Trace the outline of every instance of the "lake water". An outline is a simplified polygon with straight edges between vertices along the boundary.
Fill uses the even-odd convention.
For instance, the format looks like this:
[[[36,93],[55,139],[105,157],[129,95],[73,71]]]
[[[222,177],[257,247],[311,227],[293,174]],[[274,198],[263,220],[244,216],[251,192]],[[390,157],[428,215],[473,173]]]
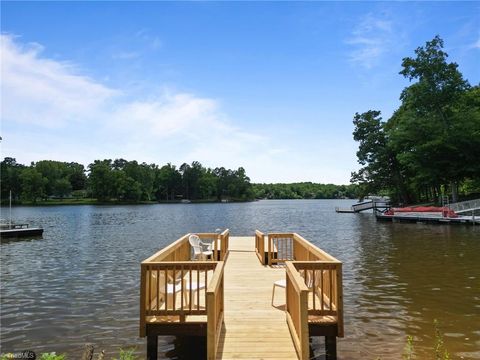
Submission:
[[[414,336],[414,348],[418,359],[434,359],[434,319],[438,319],[446,347],[455,359],[480,359],[480,226],[389,223],[377,222],[372,214],[336,214],[335,206],[346,207],[354,202],[349,200],[288,200],[217,204],[179,204],[124,206],[88,206],[20,207],[11,209],[14,221],[43,225],[45,231],[42,239],[6,242],[1,245],[1,352],[26,350],[66,352],[71,359],[78,358],[85,343],[92,343],[112,354],[122,347],[135,346],[141,356],[145,354],[146,340],[138,338],[140,261],[187,232],[211,232],[218,228],[229,228],[232,235],[253,235],[255,229],[270,231],[297,232],[344,263],[345,338],[338,340],[339,359],[401,359],[407,335]],[[192,358],[185,348],[191,345],[170,336],[160,339],[162,356],[166,358]],[[323,358],[323,339],[312,340],[313,355]]]

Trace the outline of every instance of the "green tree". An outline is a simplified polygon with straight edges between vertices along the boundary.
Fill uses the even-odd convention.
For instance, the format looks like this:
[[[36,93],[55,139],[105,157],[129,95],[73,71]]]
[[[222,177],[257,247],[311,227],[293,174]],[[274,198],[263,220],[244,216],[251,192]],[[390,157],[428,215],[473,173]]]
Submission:
[[[45,195],[45,188],[48,180],[42,176],[42,174],[35,169],[31,167],[29,168],[25,168],[20,175],[20,179],[22,184],[22,195],[25,199],[36,203],[39,198],[43,198]]]
[[[168,163],[155,171],[155,178],[154,183],[155,195],[158,200],[174,200],[178,190],[180,189],[182,179],[181,175],[174,165]]]
[[[0,178],[1,198],[2,202],[8,201],[10,194],[10,190],[12,193],[12,198],[14,201],[19,199],[22,192],[22,184],[20,178],[22,172],[25,168],[25,166],[16,162],[16,159],[10,157],[6,157],[0,164]]]
[[[359,184],[362,190],[361,197],[371,194],[379,194],[382,189],[389,189],[396,198],[405,203],[411,202],[412,197],[407,189],[400,165],[393,148],[389,142],[389,137],[385,129],[385,124],[380,116],[380,111],[368,111],[361,114],[356,113],[353,121],[355,128],[353,134],[354,140],[359,142],[359,149],[357,153],[358,162],[364,166],[357,172],[352,173],[352,182]]]
[[[211,198],[215,197],[216,190],[217,184],[217,177],[216,177],[211,169],[205,169],[200,179],[198,184],[199,188],[199,197],[203,199],[211,199]]]
[[[457,64],[447,62],[448,55],[443,51],[443,40],[438,36],[415,50],[415,57],[403,58],[401,74],[414,83],[403,90],[400,97],[403,103],[387,122],[382,123],[379,112],[370,111],[362,114],[356,114],[354,118],[354,139],[359,142],[358,160],[363,167],[357,172],[352,174],[352,182],[358,183],[363,195],[374,192],[388,191],[394,199],[407,203],[417,200],[438,200],[444,189],[448,188],[455,202],[457,198],[457,189],[463,182],[480,176],[478,157],[480,156],[480,95],[478,87],[471,87],[459,71]]]
[[[118,184],[114,180],[114,176],[112,166],[112,160],[108,159],[102,161],[96,160],[88,166],[89,172],[89,184],[93,197],[94,197],[101,201],[105,201],[110,199],[112,195],[118,193],[118,190],[114,187]]]
[[[84,165],[74,162],[70,162],[72,163],[68,163],[67,168],[68,179],[71,185],[73,191],[79,190],[83,190],[86,188],[87,178],[85,171]]]
[[[66,178],[57,179],[54,185],[54,195],[62,198],[68,195],[72,192],[72,187],[70,181]]]
[[[465,175],[462,169],[466,166],[462,163],[465,149],[458,147],[455,141],[464,139],[468,134],[463,127],[463,122],[461,118],[455,116],[464,95],[470,88],[469,83],[465,80],[460,72],[456,63],[447,62],[448,54],[443,51],[444,41],[437,35],[423,47],[418,47],[415,51],[416,58],[407,57],[403,59],[400,73],[411,81],[416,79],[417,82],[404,89],[400,97],[404,106],[412,110],[414,116],[407,119],[410,124],[408,135],[421,132],[424,136],[418,144],[417,142],[416,160],[423,161],[422,167],[428,175],[434,177],[437,184],[450,184],[453,198],[456,202],[458,185]]]

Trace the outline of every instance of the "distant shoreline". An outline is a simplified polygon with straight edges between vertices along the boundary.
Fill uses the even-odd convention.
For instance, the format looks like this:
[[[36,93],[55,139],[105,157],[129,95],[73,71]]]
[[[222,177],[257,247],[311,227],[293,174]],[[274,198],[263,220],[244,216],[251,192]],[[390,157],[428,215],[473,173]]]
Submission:
[[[262,200],[356,200],[348,198],[346,199],[333,198],[317,199],[311,198],[291,199],[286,198],[282,199],[263,199],[241,200],[237,200],[229,199],[228,201],[208,200],[210,199],[202,200],[191,200],[188,202],[182,202],[181,200],[145,201],[136,202],[118,201],[99,201],[95,199],[72,199],[56,200],[38,201],[35,203],[28,202],[12,203],[12,207],[27,207],[50,206],[66,206],[73,205],[77,206],[84,205],[99,205],[103,206],[110,205],[114,206],[117,205],[144,205],[167,204],[181,204],[185,205],[192,204],[219,203],[239,203],[254,202]],[[8,203],[1,203],[1,208],[8,207]]]

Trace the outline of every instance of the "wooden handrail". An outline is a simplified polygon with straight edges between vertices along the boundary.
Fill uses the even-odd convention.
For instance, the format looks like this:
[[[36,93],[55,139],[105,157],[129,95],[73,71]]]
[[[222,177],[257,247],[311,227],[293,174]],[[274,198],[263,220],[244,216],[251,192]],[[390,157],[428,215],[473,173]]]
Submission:
[[[300,274],[292,262],[289,261],[285,263],[286,267],[286,272],[288,276],[289,274],[291,278],[295,287],[296,292],[304,291],[308,291],[308,288],[305,283],[303,278],[300,275]]]
[[[224,266],[224,262],[222,261],[218,261],[220,262],[215,262],[215,270],[213,275],[210,281],[209,285],[207,289],[207,293],[213,293],[217,291],[218,291],[223,276]]]
[[[159,268],[165,268],[173,266],[190,265],[194,264],[195,265],[199,265],[204,266],[210,269],[215,268],[217,262],[213,262],[209,260],[205,261],[161,261],[143,262],[142,261],[141,266],[150,266],[154,265],[158,267]]]
[[[188,256],[186,253],[178,254],[178,260],[189,260],[190,250],[190,246],[188,243],[188,239],[191,234],[190,233],[183,236],[171,244],[164,248],[160,250],[145,260],[141,263],[147,263],[153,261],[161,261],[165,259],[170,256],[175,258],[173,259],[168,259],[173,261],[177,260],[176,256],[180,249],[186,245],[187,245],[188,249]],[[187,257],[185,258],[179,258],[181,257]]]
[[[297,273],[296,282],[292,282],[293,286],[300,281],[298,276],[304,284],[308,284],[307,301],[307,324],[308,322],[308,315],[315,316],[331,316],[335,320],[337,327],[337,337],[344,337],[343,310],[343,294],[342,271],[342,263],[334,257],[319,248],[298,234],[285,232],[268,233],[268,265],[273,265],[279,263],[285,263],[287,266],[287,274],[290,268],[290,277]],[[289,291],[295,291],[299,294],[305,289],[298,288]],[[255,234],[257,243],[258,234],[264,234],[257,230]],[[293,272],[292,265],[295,270]]]
[[[208,294],[212,280],[215,287],[213,292],[216,302],[220,301],[217,292],[222,291],[221,300],[223,301],[223,262],[211,261],[191,261],[191,247],[188,240],[191,234],[189,233],[149,257],[141,263],[140,285],[140,337],[146,336],[146,329],[147,317],[151,316],[168,318],[172,316],[180,316],[180,321],[184,321],[187,315],[208,315]],[[220,258],[224,259],[228,251],[229,230],[227,229],[220,234],[214,233],[204,233],[196,234],[201,238],[213,238],[220,254]],[[223,304],[216,306],[223,313]],[[218,249],[217,239],[220,240],[220,249]],[[219,287],[218,282],[221,282],[221,291]],[[216,319],[220,318],[217,313]]]
[[[272,265],[278,263],[283,263],[287,261],[295,260],[295,254],[293,241],[294,237],[294,233],[268,233],[268,265]]]
[[[255,232],[255,246],[256,254],[263,266],[264,264],[265,266],[265,235],[261,231],[257,230]]]
[[[220,235],[221,245],[221,250],[220,248],[221,254],[220,259],[221,261],[225,261],[228,254],[229,248],[229,238],[230,234],[229,229],[225,229]]]
[[[224,310],[224,262],[220,261],[217,265],[207,290],[207,300],[206,304],[207,306],[207,358],[212,360],[216,358],[218,345],[220,337],[223,322]]]
[[[316,259],[310,259],[313,260],[323,260],[327,261],[340,262],[339,260],[324,251],[320,249],[309,241],[305,239],[301,236],[298,234],[294,233],[293,236],[295,241],[300,244],[304,247],[307,248],[308,252],[316,256],[318,258]],[[309,260],[307,259],[298,259],[298,257],[295,257],[296,260]]]
[[[188,315],[206,315],[206,289],[210,282],[209,273],[215,270],[217,266],[218,262],[191,262],[173,262],[142,264],[142,285],[141,312],[146,316],[175,316],[179,315],[183,318]],[[205,298],[205,306],[201,305]]]
[[[305,360],[309,359],[309,342],[308,319],[308,289],[297,270],[290,261],[286,261],[286,311],[287,323],[291,333],[294,345],[300,360]]]
[[[212,244],[212,248],[213,256],[212,260],[224,261],[228,252],[229,229],[225,229],[221,234],[215,233],[196,233],[195,235],[199,236],[200,239],[213,239]]]

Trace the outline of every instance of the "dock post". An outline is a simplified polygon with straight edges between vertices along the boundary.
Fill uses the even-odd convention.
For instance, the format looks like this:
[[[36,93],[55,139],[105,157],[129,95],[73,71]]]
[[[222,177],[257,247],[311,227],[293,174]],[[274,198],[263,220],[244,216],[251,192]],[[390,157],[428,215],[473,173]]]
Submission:
[[[325,346],[326,356],[326,360],[336,360],[337,358],[336,340],[336,336],[325,336]]]
[[[158,353],[157,355],[158,349],[158,336],[155,334],[148,334],[147,337],[147,360],[157,360],[158,358]]]

